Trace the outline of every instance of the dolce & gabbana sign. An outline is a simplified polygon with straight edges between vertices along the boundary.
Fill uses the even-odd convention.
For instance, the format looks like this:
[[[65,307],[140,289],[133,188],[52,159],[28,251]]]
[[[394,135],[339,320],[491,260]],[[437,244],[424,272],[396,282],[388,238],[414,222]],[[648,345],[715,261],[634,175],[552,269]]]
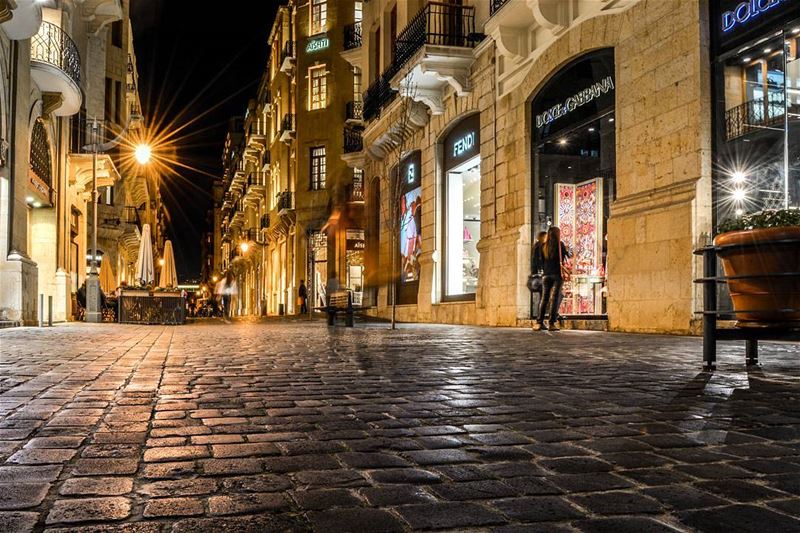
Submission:
[[[589,87],[568,98],[562,103],[556,105],[536,116],[535,120],[537,128],[541,128],[568,114],[578,108],[614,90],[615,88],[614,81],[612,76],[607,76]]]
[[[723,33],[727,33],[738,27],[746,25],[754,19],[758,17],[763,13],[783,4],[790,3],[791,0],[747,0],[738,4],[732,9],[721,14],[721,28]]]

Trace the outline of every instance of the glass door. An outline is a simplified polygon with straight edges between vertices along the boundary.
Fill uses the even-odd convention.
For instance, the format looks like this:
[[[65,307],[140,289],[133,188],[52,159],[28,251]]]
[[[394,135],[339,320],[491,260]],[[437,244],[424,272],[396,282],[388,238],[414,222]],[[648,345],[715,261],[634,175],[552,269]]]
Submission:
[[[784,199],[784,207],[800,207],[800,21],[796,21],[785,28],[784,36],[786,64],[785,69],[786,137],[786,171],[782,194]]]

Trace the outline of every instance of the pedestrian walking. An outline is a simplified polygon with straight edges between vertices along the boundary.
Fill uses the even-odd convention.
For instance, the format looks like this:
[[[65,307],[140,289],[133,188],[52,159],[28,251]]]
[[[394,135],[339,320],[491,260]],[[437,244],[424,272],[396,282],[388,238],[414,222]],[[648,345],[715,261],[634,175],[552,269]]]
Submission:
[[[232,310],[231,306],[233,297],[238,294],[238,289],[236,280],[233,272],[229,270],[224,279],[224,285],[222,291],[223,315],[224,322],[231,322],[232,314]]]
[[[543,330],[558,331],[559,327],[555,324],[558,317],[558,310],[561,300],[561,292],[564,281],[569,281],[572,272],[565,260],[572,255],[560,239],[560,229],[552,225],[548,230],[542,248],[543,265],[542,292],[538,315],[534,330]],[[549,307],[549,325],[545,326],[544,320]]]
[[[300,301],[300,313],[305,314],[308,312],[307,301],[308,294],[306,284],[305,286],[304,280],[301,280],[299,285],[298,292],[298,298]]]

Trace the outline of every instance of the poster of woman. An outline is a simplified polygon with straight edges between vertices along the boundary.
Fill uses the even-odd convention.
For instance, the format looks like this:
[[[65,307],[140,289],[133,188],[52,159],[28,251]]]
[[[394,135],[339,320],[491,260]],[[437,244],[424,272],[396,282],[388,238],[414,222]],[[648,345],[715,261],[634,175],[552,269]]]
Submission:
[[[401,282],[417,281],[419,277],[419,256],[421,252],[421,238],[420,234],[421,212],[421,186],[403,195],[401,199],[400,247],[401,259]]]

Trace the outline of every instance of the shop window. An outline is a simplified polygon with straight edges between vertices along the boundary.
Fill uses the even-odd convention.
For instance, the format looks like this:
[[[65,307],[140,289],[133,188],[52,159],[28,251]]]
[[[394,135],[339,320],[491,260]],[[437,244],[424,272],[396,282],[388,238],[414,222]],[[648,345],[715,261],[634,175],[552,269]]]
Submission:
[[[353,102],[361,102],[362,100],[363,87],[362,82],[362,70],[358,67],[353,67]]]
[[[326,183],[326,148],[323,146],[319,146],[310,148],[310,175],[311,181],[310,185],[312,190],[320,190],[325,189]]]
[[[472,299],[477,290],[480,258],[477,246],[480,236],[481,175],[480,168],[480,126],[479,115],[473,115],[454,126],[444,141],[444,197],[443,290],[443,300],[454,299]]]
[[[358,0],[354,1],[354,21],[358,23],[362,21],[363,17],[363,2]]]
[[[346,287],[352,291],[353,301],[353,305],[361,306],[363,301],[365,271],[365,231],[362,229],[353,229],[349,228],[345,230],[346,248]]]
[[[308,72],[309,94],[309,110],[317,110],[325,108],[327,104],[327,76],[326,65],[323,64],[309,68]]]
[[[537,234],[554,225],[560,227],[562,239],[572,253],[573,279],[564,284],[561,314],[565,316],[602,316],[606,314],[606,266],[607,246],[606,235],[609,206],[614,197],[615,181],[614,50],[602,50],[581,57],[557,72],[533,100],[534,212],[532,243]]]
[[[308,264],[309,268],[307,285],[313,305],[319,307],[326,305],[326,285],[328,277],[327,268],[327,253],[328,241],[326,233],[318,231],[312,231],[309,235],[309,257]]]
[[[313,35],[325,32],[327,28],[327,0],[311,0],[310,35]]]
[[[51,152],[46,130],[42,119],[37,119],[34,124],[31,135],[30,154],[30,164],[32,172],[48,187],[52,187],[51,160]]]

